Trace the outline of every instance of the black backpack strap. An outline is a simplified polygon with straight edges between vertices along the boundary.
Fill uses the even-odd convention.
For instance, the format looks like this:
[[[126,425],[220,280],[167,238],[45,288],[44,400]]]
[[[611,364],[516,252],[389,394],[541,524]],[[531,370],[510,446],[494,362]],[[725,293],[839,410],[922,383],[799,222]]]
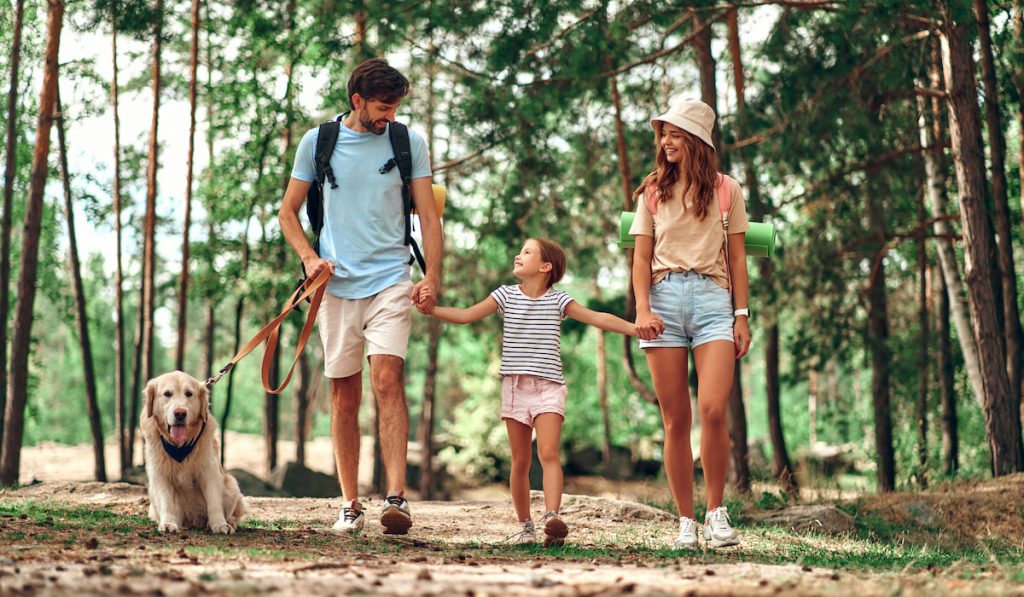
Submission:
[[[325,180],[331,184],[331,188],[338,188],[330,162],[340,132],[340,116],[339,119],[326,122],[319,126],[314,158],[315,172],[315,179],[307,192],[306,211],[312,230],[314,238],[312,244],[314,250],[319,256],[319,239],[325,221],[324,198],[324,184]]]
[[[411,229],[412,210],[411,189],[412,165],[411,147],[408,129],[404,124],[396,121],[390,123],[388,128],[390,140],[394,154],[394,162],[398,167],[402,182],[402,191],[403,211],[405,218],[405,244],[412,247],[413,253],[422,271],[426,273],[425,261],[416,241],[412,238]],[[381,169],[383,173],[390,169],[387,165]]]

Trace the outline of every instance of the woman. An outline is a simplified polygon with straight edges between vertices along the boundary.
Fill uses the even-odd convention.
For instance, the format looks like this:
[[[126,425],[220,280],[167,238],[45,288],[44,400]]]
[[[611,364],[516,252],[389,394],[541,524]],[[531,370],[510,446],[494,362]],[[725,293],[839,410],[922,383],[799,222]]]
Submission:
[[[699,379],[697,400],[702,424],[701,457],[707,492],[707,512],[702,530],[707,547],[722,547],[740,544],[722,502],[729,456],[727,409],[737,359],[746,354],[750,344],[747,303],[748,283],[744,241],[749,226],[740,187],[734,180],[718,173],[718,162],[711,135],[716,115],[711,107],[699,101],[690,99],[677,102],[668,112],[650,121],[656,133],[656,167],[636,192],[637,212],[630,233],[636,237],[632,279],[637,302],[637,330],[665,330],[659,337],[642,341],[658,398],[665,432],[664,462],[672,494],[680,516],[680,531],[674,547],[692,549],[698,546],[693,500],[693,462],[690,443],[691,414],[688,383],[688,352],[692,349]]]

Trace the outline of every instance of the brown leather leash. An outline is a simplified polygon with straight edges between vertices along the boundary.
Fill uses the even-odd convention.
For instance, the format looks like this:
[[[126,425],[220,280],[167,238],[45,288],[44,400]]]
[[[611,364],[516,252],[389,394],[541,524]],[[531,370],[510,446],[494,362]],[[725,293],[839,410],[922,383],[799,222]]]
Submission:
[[[259,331],[217,374],[206,380],[205,385],[209,389],[231,370],[243,358],[251,352],[261,343],[266,342],[262,364],[262,383],[265,391],[272,394],[280,394],[289,383],[300,355],[312,333],[320,305],[332,274],[331,270],[324,268],[316,278],[311,279],[307,278],[292,294],[279,314]],[[286,377],[281,385],[275,389],[271,388],[269,378],[270,368],[277,346],[281,326],[287,315],[297,308],[299,304],[307,299],[311,300],[305,324],[300,334],[292,364]]]

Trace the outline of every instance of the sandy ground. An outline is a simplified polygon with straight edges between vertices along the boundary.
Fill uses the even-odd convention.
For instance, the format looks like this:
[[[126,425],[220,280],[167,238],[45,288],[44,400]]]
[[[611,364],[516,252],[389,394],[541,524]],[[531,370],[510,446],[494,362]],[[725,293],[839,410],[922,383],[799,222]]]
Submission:
[[[174,595],[487,595],[855,595],[859,597],[903,595],[1024,595],[1024,569],[1003,564],[872,570],[808,566],[799,561],[778,561],[770,555],[780,549],[779,536],[758,528],[741,529],[744,545],[727,551],[669,552],[677,530],[674,516],[639,502],[666,502],[666,489],[659,484],[614,482],[591,478],[568,479],[567,491],[589,495],[565,495],[562,512],[572,531],[565,550],[509,546],[505,540],[517,530],[507,492],[499,486],[463,493],[460,501],[412,503],[415,524],[406,537],[383,536],[375,515],[382,503],[367,499],[368,527],[357,538],[330,532],[339,505],[337,499],[249,498],[252,514],[235,536],[212,536],[200,530],[161,536],[146,518],[148,499],[144,486],[90,482],[92,458],[88,447],[41,446],[24,451],[23,476],[46,481],[0,492],[0,595],[100,595],[123,594]],[[956,526],[971,541],[995,536],[1024,538],[1024,474],[917,494],[888,495],[865,504],[864,509],[897,521],[925,517],[923,524]],[[228,466],[261,471],[262,443],[229,434]],[[307,450],[310,466],[331,473],[330,442],[316,439]],[[831,549],[859,548],[857,544],[813,536],[790,535],[780,539],[789,545],[826,545]],[[534,518],[542,515],[542,496],[533,492]],[[294,447],[284,444],[281,453],[289,456]]]
[[[279,529],[245,527],[233,537],[210,536],[200,531],[161,536],[145,523],[77,530],[54,518],[0,516],[0,595],[95,595],[126,594],[175,595],[225,594],[408,595],[852,595],[1024,595],[1005,575],[980,573],[967,582],[955,571],[849,572],[791,564],[744,563],[742,549],[710,562],[703,552],[667,558],[649,550],[665,547],[674,538],[674,519],[667,513],[631,502],[580,496],[567,496],[564,514],[572,529],[570,537],[576,556],[563,560],[557,551],[534,547],[512,548],[503,546],[504,538],[516,530],[505,502],[414,502],[415,525],[407,537],[385,537],[373,516],[360,537],[340,536],[327,530],[337,512],[331,500],[286,498],[251,498],[252,516],[264,526],[279,525]],[[0,502],[43,500],[127,516],[144,517],[147,501],[144,488],[123,484],[53,482],[2,492]],[[365,504],[370,512],[380,507],[377,501]],[[535,494],[534,509],[541,510],[540,496]]]

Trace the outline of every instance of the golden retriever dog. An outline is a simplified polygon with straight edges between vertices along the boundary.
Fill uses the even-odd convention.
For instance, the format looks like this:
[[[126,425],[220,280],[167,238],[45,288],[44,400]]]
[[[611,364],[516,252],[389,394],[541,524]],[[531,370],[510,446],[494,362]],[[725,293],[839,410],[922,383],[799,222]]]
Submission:
[[[188,528],[207,528],[212,533],[233,534],[248,509],[235,478],[224,471],[219,460],[219,444],[216,420],[210,414],[209,393],[205,384],[180,371],[173,371],[150,380],[145,389],[145,403],[140,426],[146,449],[146,466],[150,504],[149,517],[158,523],[159,532],[176,532]]]

